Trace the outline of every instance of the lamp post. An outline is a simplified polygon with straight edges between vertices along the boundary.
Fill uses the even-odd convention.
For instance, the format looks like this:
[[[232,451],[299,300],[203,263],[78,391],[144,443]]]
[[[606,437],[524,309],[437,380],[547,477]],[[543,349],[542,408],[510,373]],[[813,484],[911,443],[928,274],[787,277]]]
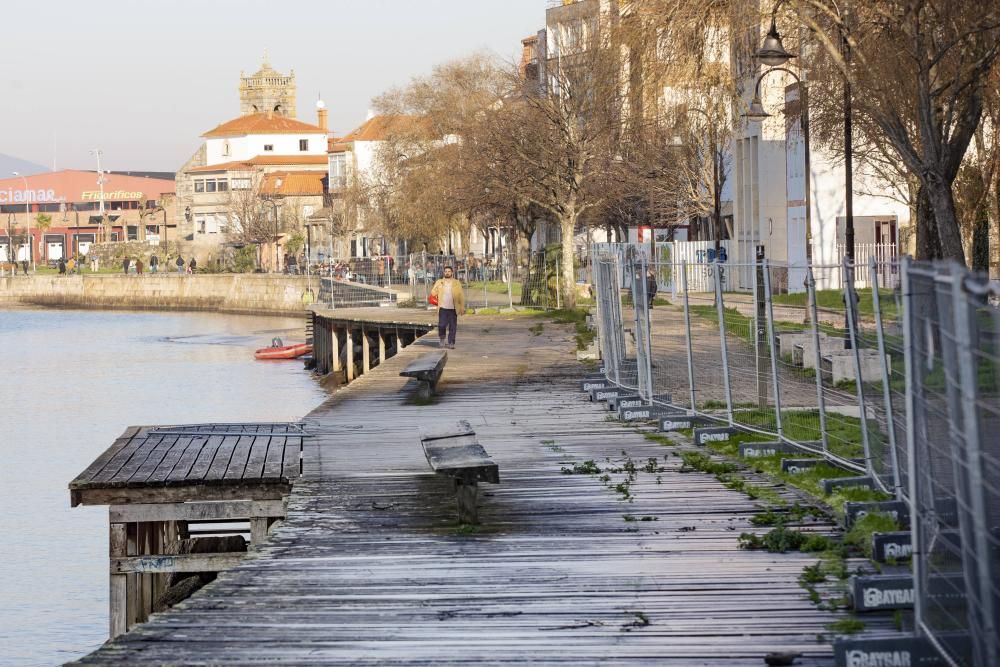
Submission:
[[[843,105],[845,182],[845,252],[850,268],[845,277],[846,286],[845,311],[853,305],[848,299],[856,304],[856,295],[854,287],[855,234],[853,214],[852,91],[849,76],[844,72]],[[758,61],[775,68],[788,62],[794,56],[784,49],[780,34],[776,28],[776,15],[778,8],[787,0],[778,0],[772,10],[771,24],[768,34],[757,53]],[[838,15],[837,23],[841,39],[841,53],[844,59],[845,68],[849,66],[851,54],[849,42],[842,15]],[[758,79],[755,100],[759,105],[759,89],[760,79]],[[845,347],[849,348],[851,344],[849,336],[845,342]],[[850,315],[845,312],[845,317],[850,327]]]
[[[34,243],[31,231],[30,208],[29,187],[25,176],[14,170],[13,175],[21,178],[24,186],[26,221],[28,240],[28,250],[33,274],[36,270],[34,249],[33,247]]]
[[[784,67],[772,67],[761,74],[756,81],[754,97],[750,107],[744,117],[751,121],[760,122],[771,116],[763,108],[760,96],[760,86],[762,81],[768,74],[778,71],[784,72],[792,76],[799,85],[800,97],[800,127],[803,135],[804,147],[804,178],[805,200],[805,225],[806,233],[805,238],[806,260],[807,266],[812,264],[811,203],[811,161],[808,113],[808,99],[806,86],[794,72]]]
[[[852,99],[852,92],[849,78],[845,73],[844,80],[843,110],[845,175],[845,236],[846,254],[852,265],[855,258],[854,240],[855,236],[853,210]],[[778,0],[772,10],[771,25],[768,34],[757,53],[757,59],[765,65],[776,67],[786,64],[794,56],[784,49],[781,36],[776,27],[776,14],[778,9],[786,0]],[[838,24],[841,40],[841,51],[846,65],[850,65],[850,46],[841,16]],[[754,99],[759,102],[759,95]]]

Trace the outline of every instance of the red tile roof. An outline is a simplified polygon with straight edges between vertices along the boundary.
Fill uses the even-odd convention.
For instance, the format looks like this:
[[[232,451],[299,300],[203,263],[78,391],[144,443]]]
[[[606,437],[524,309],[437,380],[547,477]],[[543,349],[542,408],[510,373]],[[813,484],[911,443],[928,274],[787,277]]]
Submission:
[[[320,133],[326,135],[327,131],[320,127],[278,114],[269,112],[263,113],[244,115],[221,124],[215,128],[203,134],[204,137],[240,136],[250,134],[287,134],[306,133],[315,134]]]
[[[400,115],[378,115],[369,119],[363,124],[343,137],[340,142],[345,143],[357,141],[381,141],[394,134],[411,133],[417,131],[427,131],[427,121],[416,116]]]
[[[293,196],[298,195],[322,195],[324,191],[324,180],[327,175],[324,171],[279,171],[266,174],[261,189],[262,193],[267,194]]]

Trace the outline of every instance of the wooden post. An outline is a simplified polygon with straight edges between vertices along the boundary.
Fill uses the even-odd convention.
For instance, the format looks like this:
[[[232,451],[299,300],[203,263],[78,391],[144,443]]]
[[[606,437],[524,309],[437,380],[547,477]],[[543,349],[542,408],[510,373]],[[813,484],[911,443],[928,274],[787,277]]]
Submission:
[[[397,351],[400,351],[406,347],[405,335],[400,333],[398,326],[396,331],[397,341]]]
[[[340,349],[340,334],[338,328],[335,326],[331,325],[332,368],[333,372],[338,372],[341,370]]]
[[[138,611],[140,607],[140,598],[141,578],[139,574],[131,573],[127,575],[127,627],[133,627],[138,621]],[[140,523],[136,522],[130,522],[126,524],[127,530],[127,555],[132,556],[139,554],[139,529]]]
[[[257,547],[267,539],[268,527],[269,519],[266,517],[250,517],[251,546]]]
[[[109,608],[110,612],[109,635],[112,640],[127,631],[127,575],[121,574],[110,574]],[[126,524],[118,523],[109,523],[109,558],[115,558],[127,555],[127,535]]]
[[[479,489],[476,481],[466,482],[459,479],[455,479],[455,489],[460,523],[475,525],[479,523],[478,518],[478,501]]]
[[[378,330],[378,356],[379,364],[382,365],[386,360],[386,338],[381,327]]]
[[[363,327],[361,331],[362,345],[362,372],[365,374],[369,373],[371,369],[370,360],[371,355],[370,346],[370,341],[366,332]]]
[[[345,342],[347,382],[354,381],[355,373],[353,342],[353,334],[349,326],[346,330],[346,338]]]

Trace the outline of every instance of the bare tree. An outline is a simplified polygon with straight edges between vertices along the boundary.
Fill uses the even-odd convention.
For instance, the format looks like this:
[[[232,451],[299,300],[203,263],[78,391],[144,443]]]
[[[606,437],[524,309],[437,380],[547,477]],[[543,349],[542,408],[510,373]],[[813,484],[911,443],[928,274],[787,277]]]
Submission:
[[[239,242],[259,244],[273,241],[276,235],[276,222],[274,216],[275,211],[264,191],[264,173],[255,171],[237,172],[231,174],[229,190],[225,200],[225,207],[228,220],[227,232],[231,240]]]
[[[789,0],[788,4],[811,31],[810,39],[818,41],[831,65],[830,69],[816,68],[815,84],[840,88],[845,80],[853,87],[852,103],[855,118],[870,125],[869,140],[887,143],[909,173],[919,181],[917,196],[917,255],[921,258],[943,257],[966,261],[953,187],[982,116],[990,76],[1000,52],[1000,8],[994,3],[953,2],[941,3],[931,0],[882,0],[876,4],[859,0]],[[839,77],[824,76],[824,72],[834,71]]]

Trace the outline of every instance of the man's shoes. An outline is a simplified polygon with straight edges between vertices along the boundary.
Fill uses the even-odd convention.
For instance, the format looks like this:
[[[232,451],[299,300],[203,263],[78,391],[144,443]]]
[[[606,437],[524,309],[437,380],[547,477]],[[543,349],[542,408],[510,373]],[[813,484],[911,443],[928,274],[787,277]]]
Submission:
[[[439,347],[442,348],[447,348],[448,346],[445,340],[446,339],[440,339],[439,343]]]
[[[455,345],[452,343],[448,344],[445,346],[449,349],[455,349]]]

